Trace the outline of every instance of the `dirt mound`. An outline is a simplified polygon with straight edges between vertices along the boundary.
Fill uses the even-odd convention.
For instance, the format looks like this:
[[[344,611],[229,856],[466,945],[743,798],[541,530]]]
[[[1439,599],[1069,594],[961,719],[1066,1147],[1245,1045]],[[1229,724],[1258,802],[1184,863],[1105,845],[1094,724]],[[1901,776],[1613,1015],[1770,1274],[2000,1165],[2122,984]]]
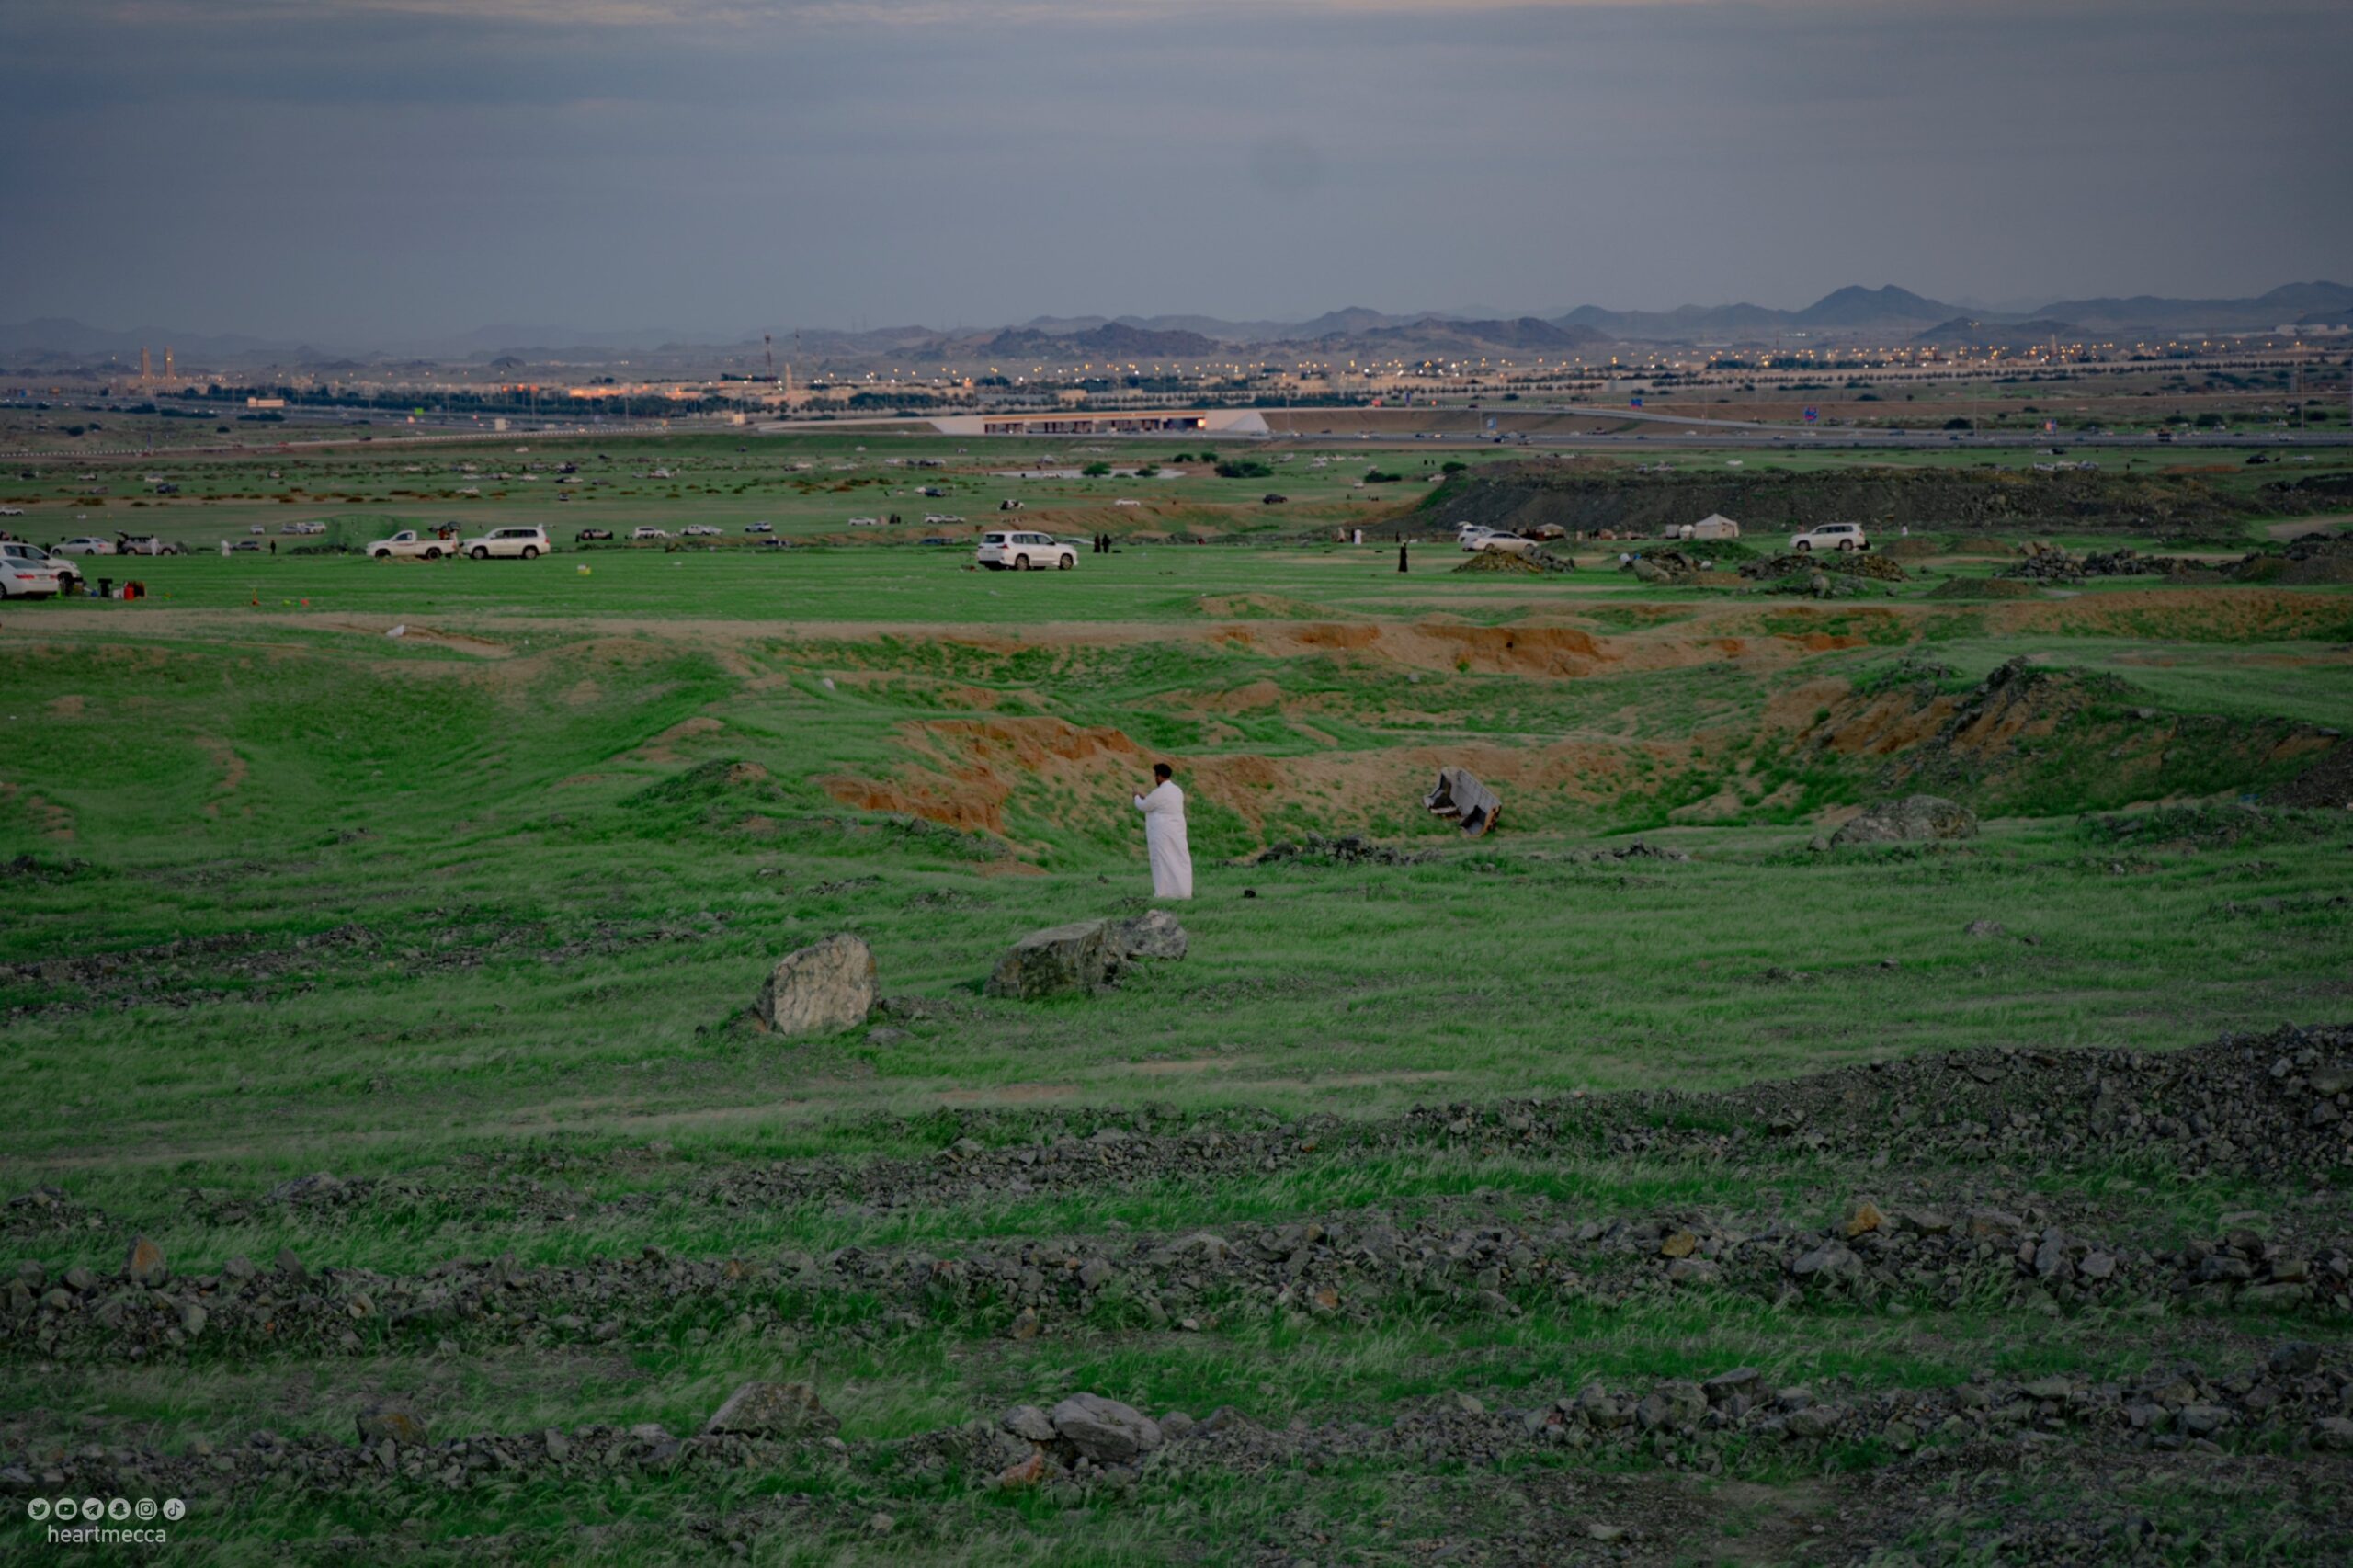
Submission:
[[[1928,599],[1972,601],[2024,600],[2037,598],[2038,591],[2032,584],[2013,579],[1958,577],[1940,584],[1925,596]]]
[[[1333,612],[1321,607],[1279,595],[1266,593],[1198,596],[1193,606],[1195,613],[1217,619],[1328,619]]]
[[[2279,552],[2253,552],[2222,571],[2234,582],[2306,585],[2353,584],[2353,535],[2315,533],[2290,541]]]
[[[2245,720],[2164,711],[2115,676],[2034,667],[2022,656],[1996,668],[1973,687],[1956,691],[1947,678],[1923,666],[1905,663],[1859,683],[1800,739],[1821,752],[1888,758],[1878,781],[1881,788],[1927,791],[1960,798],[1984,811],[2045,815],[2106,809],[2168,796],[2209,796],[2282,784],[2304,771],[2334,741],[2317,729],[2279,719]]]
[[[2131,549],[2090,552],[2078,558],[2062,546],[2029,540],[2019,547],[2020,560],[2002,569],[1996,575],[2009,579],[2079,582],[2088,577],[2177,576],[2206,569],[2202,562],[2172,556],[2145,556]]]
[[[1900,560],[1923,559],[1947,553],[1946,546],[1928,536],[1911,535],[1876,543],[1875,548],[1878,552]]]
[[[1741,518],[1760,533],[1868,517],[1885,534],[1909,525],[1961,532],[2131,531],[2174,537],[2240,538],[2247,519],[2344,511],[2347,500],[2330,474],[2243,493],[2220,487],[2200,475],[2152,477],[2094,471],[2044,473],[2004,470],[1908,469],[1639,474],[1623,466],[1591,467],[1535,462],[1486,464],[1436,488],[1423,504],[1426,512],[1523,533],[1542,524],[1586,533],[1606,529],[1646,537],[1715,512]]]
[[[1492,574],[1535,577],[1574,572],[1574,562],[1540,551],[1480,551],[1451,570],[1456,574]]]
[[[1418,854],[1382,845],[1360,835],[1347,835],[1333,838],[1312,833],[1302,842],[1278,841],[1253,858],[1249,863],[1261,866],[1287,862],[1318,865],[1347,865],[1369,864],[1390,866],[1412,865],[1433,858],[1426,853]]]
[[[2278,806],[2353,809],[2353,743],[2341,740],[2311,767],[2265,795],[2266,802]]]
[[[1900,563],[1876,551],[1825,551],[1819,553],[1790,553],[1772,556],[1744,563],[1739,569],[1740,576],[1753,580],[1774,580],[1813,572],[1886,582],[1908,582],[1910,575]]]

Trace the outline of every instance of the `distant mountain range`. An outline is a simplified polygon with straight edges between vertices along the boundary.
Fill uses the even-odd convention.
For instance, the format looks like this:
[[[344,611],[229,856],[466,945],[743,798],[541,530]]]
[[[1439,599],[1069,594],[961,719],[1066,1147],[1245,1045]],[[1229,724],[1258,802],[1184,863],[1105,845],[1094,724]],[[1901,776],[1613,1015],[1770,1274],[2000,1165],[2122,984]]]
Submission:
[[[1892,286],[1847,285],[1796,311],[1742,303],[1627,312],[1588,304],[1552,315],[1444,312],[1395,314],[1351,305],[1303,321],[1238,321],[1199,315],[1037,318],[1016,326],[944,331],[913,324],[855,331],[769,328],[778,362],[798,362],[804,375],[831,365],[1181,362],[1246,357],[1392,359],[1574,356],[1619,343],[1739,347],[1785,343],[1987,345],[2267,331],[2284,324],[2335,325],[2353,319],[2353,285],[2317,281],[2285,285],[2256,297],[2214,299],[2138,296],[2063,300],[2008,312],[1962,307]],[[721,364],[738,369],[767,362],[757,329],[733,340],[677,330],[583,330],[551,324],[494,324],[440,340],[373,349],[345,344],[327,348],[241,335],[208,335],[155,327],[118,330],[50,318],[0,326],[0,364],[22,369],[96,369],[131,361],[146,346],[159,370],[165,345],[187,369],[379,370],[412,358],[482,363],[503,358],[537,370],[608,363],[625,353],[648,374],[696,374]]]

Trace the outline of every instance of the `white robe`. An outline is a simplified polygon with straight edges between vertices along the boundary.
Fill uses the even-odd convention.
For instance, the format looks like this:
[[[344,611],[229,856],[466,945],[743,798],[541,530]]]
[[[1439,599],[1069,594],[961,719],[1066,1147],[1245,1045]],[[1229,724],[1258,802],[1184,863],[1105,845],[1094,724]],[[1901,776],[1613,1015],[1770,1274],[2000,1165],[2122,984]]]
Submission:
[[[1192,872],[1186,825],[1183,791],[1171,781],[1163,781],[1148,795],[1135,796],[1134,805],[1145,815],[1147,843],[1155,898],[1189,899],[1192,895]]]

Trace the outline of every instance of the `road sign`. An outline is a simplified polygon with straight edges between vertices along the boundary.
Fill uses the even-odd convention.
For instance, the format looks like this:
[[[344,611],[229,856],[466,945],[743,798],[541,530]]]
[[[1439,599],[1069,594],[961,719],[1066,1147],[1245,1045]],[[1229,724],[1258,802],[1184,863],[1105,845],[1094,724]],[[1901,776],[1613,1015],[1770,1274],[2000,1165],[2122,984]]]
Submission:
[[[1812,424],[1817,422],[1818,416],[1818,411],[1815,407],[1808,406],[1802,411],[1802,417],[1805,423]]]
[[[1631,408],[1641,409],[1643,405],[1643,400],[1642,396],[1636,395],[1631,398]]]

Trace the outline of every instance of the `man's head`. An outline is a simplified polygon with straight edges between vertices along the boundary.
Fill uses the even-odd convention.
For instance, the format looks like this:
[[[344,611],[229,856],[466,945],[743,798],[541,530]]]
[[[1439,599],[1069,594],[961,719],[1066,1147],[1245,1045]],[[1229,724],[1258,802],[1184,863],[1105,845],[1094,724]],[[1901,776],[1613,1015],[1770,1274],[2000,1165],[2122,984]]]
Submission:
[[[1155,779],[1164,782],[1169,781],[1173,775],[1171,767],[1165,763],[1155,763],[1153,767],[1153,773]]]

